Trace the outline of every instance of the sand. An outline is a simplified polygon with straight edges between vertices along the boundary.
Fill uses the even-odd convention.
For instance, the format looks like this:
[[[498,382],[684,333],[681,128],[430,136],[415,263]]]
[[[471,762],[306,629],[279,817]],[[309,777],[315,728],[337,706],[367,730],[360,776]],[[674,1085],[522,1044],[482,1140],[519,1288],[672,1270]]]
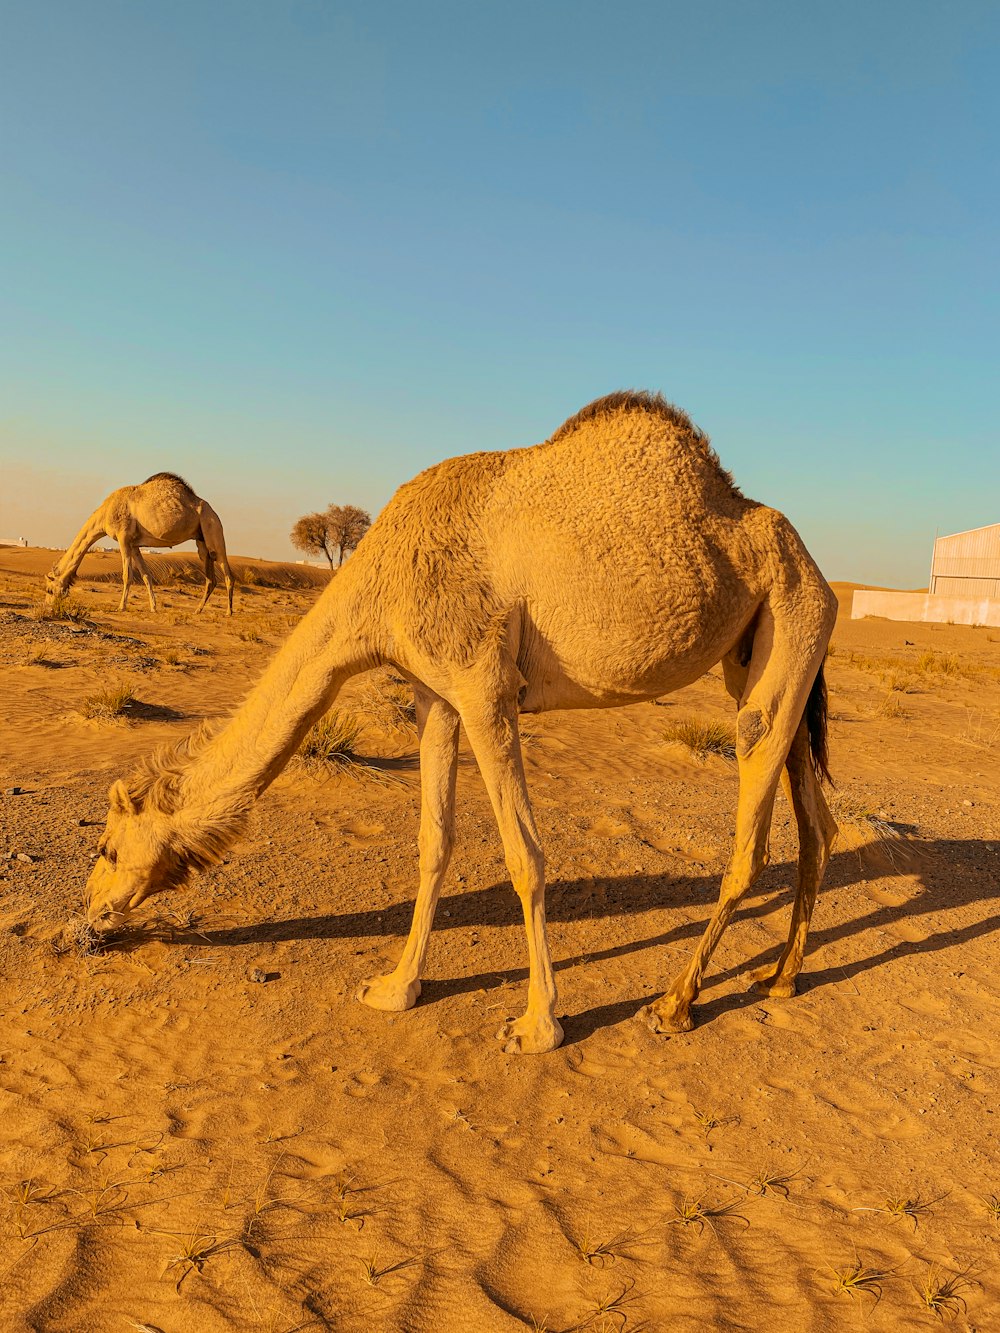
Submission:
[[[736,768],[718,755],[699,759],[669,737],[678,718],[733,718],[718,670],[656,707],[526,718],[526,764],[548,862],[550,925],[566,1044],[542,1058],[504,1056],[494,1033],[525,1005],[524,933],[483,787],[466,752],[460,773],[458,843],[417,1008],[392,1017],[355,1002],[355,986],[399,956],[415,888],[419,792],[413,732],[395,726],[361,679],[341,701],[364,721],[358,748],[378,763],[329,777],[294,763],[258,803],[249,832],[222,867],[145,909],[146,928],[109,953],[65,947],[105,816],[107,786],[141,754],[237,704],[270,652],[318,595],[323,571],[234,560],[252,579],[228,622],[219,595],[202,618],[181,557],[163,563],[162,612],[150,615],[141,591],[116,615],[118,555],[93,557],[74,596],[88,617],[80,623],[33,620],[50,552],[0,549],[0,1329],[65,1333],[335,1330],[470,1333],[524,1329],[739,1330],[937,1327],[920,1289],[963,1274],[941,1312],[957,1330],[1000,1328],[1000,1218],[987,1205],[1000,1191],[1000,1009],[996,963],[1000,905],[1000,633],[984,629],[850,621],[848,585],[830,659],[831,747],[843,833],[818,904],[799,997],[762,1003],[748,987],[748,971],[774,957],[787,931],[795,852],[794,823],[779,796],[768,867],[713,959],[691,1035],[655,1038],[637,1015],[685,961],[711,910],[731,840]],[[121,681],[136,697],[127,724],[84,717],[85,701]],[[882,1275],[848,1292],[838,1278],[856,1266]]]

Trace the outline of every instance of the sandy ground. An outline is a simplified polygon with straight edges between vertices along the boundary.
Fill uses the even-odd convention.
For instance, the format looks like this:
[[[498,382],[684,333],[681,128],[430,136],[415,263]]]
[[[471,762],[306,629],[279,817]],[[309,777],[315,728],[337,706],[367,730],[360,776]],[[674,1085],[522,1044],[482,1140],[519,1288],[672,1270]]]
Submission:
[[[231,709],[317,589],[267,586],[263,564],[228,622],[219,596],[198,619],[194,584],[168,583],[155,618],[138,590],[128,613],[116,615],[118,556],[94,557],[74,595],[88,617],[83,623],[34,620],[47,552],[1,550],[0,571],[0,1329],[79,1333],[335,1330],[468,1333],[522,1329],[769,1330],[1000,1328],[1000,1153],[1000,1005],[996,966],[1000,905],[1000,632],[840,619],[830,662],[832,755],[843,834],[818,905],[799,997],[762,1003],[747,987],[748,970],[774,957],[787,929],[796,843],[783,797],[777,802],[770,865],[713,958],[693,1034],[657,1039],[636,1015],[687,958],[717,896],[736,804],[735,766],[715,755],[701,761],[669,737],[678,718],[732,718],[718,670],[660,706],[526,719],[526,763],[548,861],[550,928],[567,1042],[547,1057],[506,1057],[493,1035],[524,1004],[526,945],[484,790],[468,759],[460,774],[458,845],[418,1007],[398,1017],[370,1011],[351,998],[358,982],[397,958],[415,890],[418,801],[414,734],[387,718],[362,680],[342,702],[365,722],[358,748],[381,763],[329,778],[293,764],[258,804],[248,837],[189,891],[149,904],[149,929],[96,957],[63,946],[63,926],[78,910],[112,781],[149,749]],[[85,718],[86,700],[122,680],[137,697],[128,725]]]

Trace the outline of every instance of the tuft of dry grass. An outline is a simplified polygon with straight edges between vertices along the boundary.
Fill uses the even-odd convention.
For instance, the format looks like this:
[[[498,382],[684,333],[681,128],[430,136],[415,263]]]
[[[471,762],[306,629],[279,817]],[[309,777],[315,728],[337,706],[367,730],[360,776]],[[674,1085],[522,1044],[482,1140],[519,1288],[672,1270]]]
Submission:
[[[912,1221],[916,1231],[921,1216],[931,1216],[931,1206],[947,1196],[940,1195],[924,1202],[919,1195],[912,1197],[905,1195],[890,1195],[880,1205],[854,1208],[854,1212],[876,1212],[888,1217],[892,1222],[906,1218]]]
[[[728,760],[736,760],[736,730],[731,724],[719,720],[690,718],[676,721],[666,731],[666,740],[685,746],[697,758],[703,762],[711,753]]]
[[[790,1193],[790,1182],[800,1175],[803,1169],[802,1165],[792,1172],[781,1172],[771,1165],[764,1165],[756,1171],[749,1181],[743,1181],[720,1176],[716,1177],[725,1183],[734,1185],[745,1190],[749,1194],[761,1197],[776,1195],[786,1200]]]
[[[298,753],[302,759],[313,766],[341,767],[358,762],[354,747],[362,728],[360,722],[353,714],[343,710],[333,709],[317,721],[310,729],[300,744]]]
[[[198,1230],[187,1233],[163,1232],[159,1234],[178,1235],[181,1243],[176,1254],[168,1258],[163,1271],[164,1276],[173,1269],[179,1270],[175,1282],[175,1290],[179,1294],[182,1283],[193,1271],[200,1273],[208,1259],[226,1250],[241,1245],[239,1239],[235,1237],[220,1239],[213,1233]]]
[[[966,731],[961,739],[968,744],[987,749],[994,749],[1000,742],[1000,717],[987,718],[984,710],[975,711],[967,709]]]
[[[863,1294],[872,1296],[877,1306],[882,1297],[884,1281],[892,1275],[892,1270],[885,1270],[867,1267],[857,1258],[854,1264],[837,1270],[828,1265],[836,1280],[834,1288],[834,1294],[845,1294],[852,1297]]]
[[[693,1199],[685,1198],[679,1207],[675,1207],[676,1216],[667,1220],[667,1225],[694,1226],[700,1234],[707,1225],[714,1235],[718,1235],[716,1224],[723,1219],[742,1222],[746,1228],[750,1227],[749,1219],[736,1211],[738,1207],[747,1205],[745,1200],[732,1200],[726,1203],[705,1204],[705,1194]]]
[[[932,1262],[917,1290],[922,1306],[942,1319],[953,1319],[967,1311],[967,1303],[964,1293],[979,1285],[970,1276],[971,1266],[957,1272],[948,1272]]]
[[[95,931],[83,912],[72,916],[62,932],[61,940],[53,945],[54,953],[63,954],[71,951],[83,957],[95,957],[101,955],[104,951],[106,940],[99,932]]]
[[[366,709],[389,728],[397,730],[411,730],[416,728],[416,711],[412,688],[401,678],[391,672],[379,672],[371,676],[367,684]]]
[[[33,614],[35,621],[69,621],[77,623],[87,622],[88,618],[85,608],[71,597],[63,595],[54,597],[50,602],[42,602],[35,610]]]
[[[847,788],[833,793],[829,800],[829,808],[848,846],[858,850],[862,843],[874,839],[878,846],[892,859],[895,854],[905,852],[906,837],[896,827],[874,808],[863,792]]]
[[[419,1263],[420,1259],[415,1255],[381,1267],[378,1261],[378,1253],[377,1249],[371,1252],[367,1258],[357,1260],[363,1269],[364,1279],[370,1286],[376,1286],[382,1279],[391,1274]]]
[[[917,693],[919,686],[913,675],[903,672],[894,671],[889,673],[883,678],[889,692],[908,694]]]
[[[603,1242],[592,1242],[588,1229],[580,1239],[571,1238],[571,1242],[580,1259],[591,1267],[602,1268],[615,1264],[619,1258],[628,1258],[627,1249],[639,1239],[632,1232],[628,1231],[616,1235]]]
[[[86,698],[81,706],[80,710],[84,717],[100,720],[120,722],[127,719],[129,711],[137,702],[131,687],[124,683],[105,687],[105,688]]]
[[[903,705],[897,693],[890,689],[875,708],[874,717],[885,719],[907,719],[910,715]]]
[[[624,1307],[632,1301],[631,1292],[635,1285],[634,1280],[628,1280],[618,1292],[610,1290],[603,1296],[595,1299],[591,1311],[575,1328],[580,1329],[595,1329],[600,1333],[604,1333],[616,1329],[623,1333],[628,1325],[628,1312]],[[602,1324],[596,1324],[600,1318]]]

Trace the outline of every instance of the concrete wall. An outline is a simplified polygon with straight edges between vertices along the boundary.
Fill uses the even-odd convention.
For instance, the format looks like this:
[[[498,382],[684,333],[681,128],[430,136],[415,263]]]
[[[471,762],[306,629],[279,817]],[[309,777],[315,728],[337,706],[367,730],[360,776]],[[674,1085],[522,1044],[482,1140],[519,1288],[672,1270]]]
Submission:
[[[949,623],[1000,627],[1000,600],[949,597],[931,594],[883,591],[856,590],[853,596],[851,619],[873,616],[895,621]]]

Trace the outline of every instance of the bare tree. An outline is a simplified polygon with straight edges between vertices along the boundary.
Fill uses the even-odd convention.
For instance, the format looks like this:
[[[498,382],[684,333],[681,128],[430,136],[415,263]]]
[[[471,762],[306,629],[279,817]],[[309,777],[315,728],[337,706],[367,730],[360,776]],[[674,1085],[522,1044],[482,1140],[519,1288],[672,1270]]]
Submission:
[[[324,513],[329,543],[339,549],[338,566],[342,564],[345,553],[355,549],[371,525],[371,517],[369,513],[354,505],[346,505],[340,506],[331,504]]]
[[[290,534],[291,543],[296,549],[309,553],[321,553],[327,558],[332,572],[333,566],[332,548],[335,544],[328,529],[327,515],[322,513],[313,513],[304,516],[297,520]]]

